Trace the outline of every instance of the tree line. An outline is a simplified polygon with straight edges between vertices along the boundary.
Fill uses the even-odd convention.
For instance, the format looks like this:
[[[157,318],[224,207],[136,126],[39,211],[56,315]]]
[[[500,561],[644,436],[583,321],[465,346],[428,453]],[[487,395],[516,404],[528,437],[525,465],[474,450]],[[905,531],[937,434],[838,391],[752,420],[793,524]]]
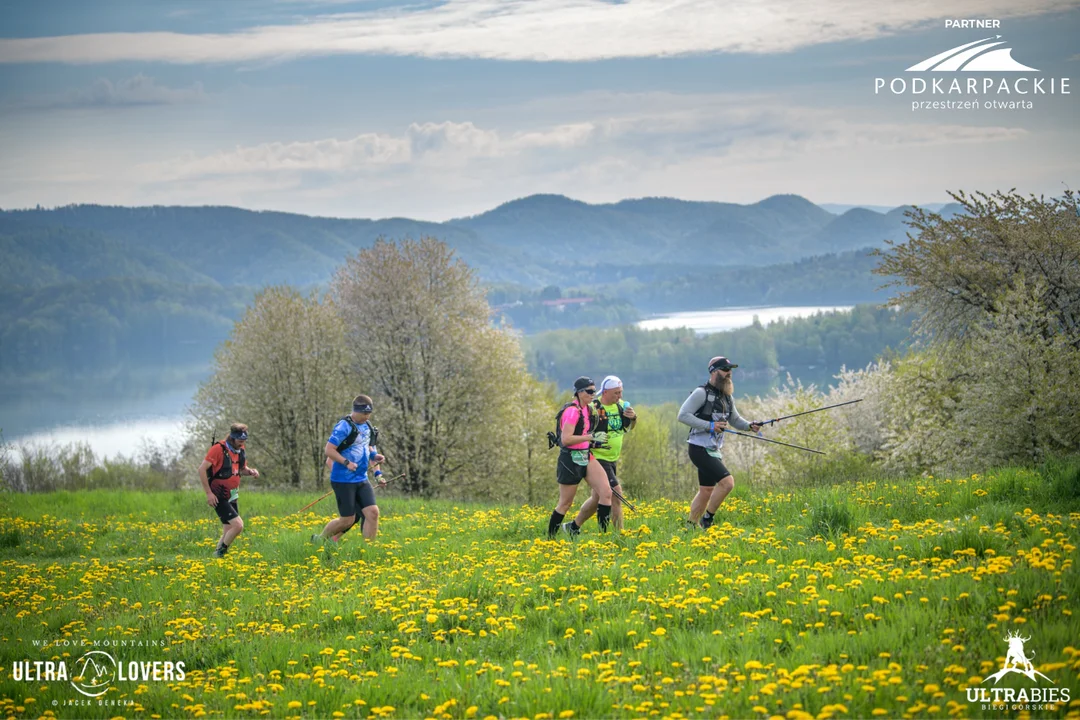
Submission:
[[[700,335],[687,328],[647,330],[634,326],[591,330],[587,332],[559,330],[524,338],[522,342],[530,371],[541,378],[565,387],[584,370],[612,368],[631,387],[680,387],[699,380],[703,373],[702,359],[722,352],[740,365],[740,374],[778,371],[799,367],[863,367],[885,353],[902,351],[908,345],[914,314],[874,305],[859,305],[847,312],[819,313],[811,317],[780,320],[765,326],[756,319],[751,327]]]
[[[611,266],[602,270],[590,285],[596,291],[627,300],[643,312],[670,312],[707,307],[770,305],[817,305],[885,302],[890,294],[882,289],[884,281],[872,273],[877,264],[870,247],[857,250],[813,256],[793,262],[754,267],[750,266],[721,267],[715,266],[658,264],[651,268]]]
[[[496,283],[489,286],[488,298],[493,307],[507,316],[514,326],[528,333],[561,327],[603,326],[632,320],[628,312],[619,317],[616,313],[628,307],[642,313],[658,313],[728,306],[853,304],[886,301],[890,293],[883,289],[884,281],[872,273],[877,264],[870,247],[859,250],[819,255],[792,262],[761,266],[708,266],[680,263],[625,264],[614,262],[599,266],[580,265],[560,268],[562,282],[539,289],[512,283]],[[546,317],[539,311],[544,300],[561,298],[596,298],[597,302],[581,309],[585,322],[564,313]],[[508,313],[505,308],[527,306],[516,314]],[[560,318],[574,319],[568,324],[560,324]],[[533,322],[534,311],[539,316],[540,322]]]
[[[532,334],[554,329],[574,329],[582,327],[609,327],[636,322],[642,316],[629,300],[587,288],[565,290],[554,284],[538,289],[512,285],[501,284],[489,287],[486,294],[495,319],[527,334]]]

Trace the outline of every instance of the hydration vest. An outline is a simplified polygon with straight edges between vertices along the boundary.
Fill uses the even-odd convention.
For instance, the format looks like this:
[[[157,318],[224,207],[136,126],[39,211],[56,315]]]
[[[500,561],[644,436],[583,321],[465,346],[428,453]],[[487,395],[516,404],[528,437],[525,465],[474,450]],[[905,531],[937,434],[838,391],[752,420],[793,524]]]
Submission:
[[[730,397],[708,383],[698,386],[706,391],[706,399],[702,406],[693,414],[697,417],[708,422],[714,422],[713,412],[720,412],[729,416],[733,408],[733,404]],[[691,428],[690,433],[695,429]]]
[[[218,471],[214,473],[212,467],[206,469],[208,480],[220,479],[222,480],[231,478],[233,476],[230,452],[227,446],[227,440],[213,443],[222,446],[223,460],[222,464]],[[246,458],[244,448],[240,448],[238,452],[238,458],[239,470],[242,471],[246,466]]]
[[[556,446],[564,447],[562,442],[561,431],[562,426],[561,419],[565,411],[569,408],[577,404],[572,401],[565,404],[557,413],[555,417],[555,433],[548,432],[548,450]],[[591,402],[583,408],[575,427],[573,435],[580,436],[584,433],[585,412],[589,412],[592,422],[589,426],[594,427],[596,423],[596,419],[595,414],[591,412]]]
[[[359,427],[352,419],[350,415],[347,415],[341,419],[348,423],[350,430],[346,437],[336,446],[336,450],[340,453],[344,450],[352,446],[359,434]],[[370,433],[369,446],[373,446],[377,445],[379,430],[369,423]]]
[[[609,417],[608,412],[604,407],[600,400],[596,398],[591,404],[595,410],[596,424],[594,429],[598,432],[612,432],[609,428]],[[615,430],[620,431],[624,433],[628,432],[630,422],[623,412],[624,406],[622,401],[616,402],[621,426]]]

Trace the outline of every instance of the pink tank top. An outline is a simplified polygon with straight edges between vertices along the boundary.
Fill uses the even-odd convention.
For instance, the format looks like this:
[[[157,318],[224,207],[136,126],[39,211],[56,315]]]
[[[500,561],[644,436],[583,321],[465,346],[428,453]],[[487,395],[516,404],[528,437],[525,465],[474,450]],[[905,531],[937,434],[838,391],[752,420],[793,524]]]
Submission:
[[[561,419],[561,429],[560,434],[563,439],[575,434],[575,429],[579,419],[583,415],[582,410],[576,402],[563,412]],[[582,434],[589,434],[590,430],[591,418],[590,413],[584,412],[584,421]],[[566,446],[569,449],[576,450],[589,449],[589,442],[585,441],[574,445]]]

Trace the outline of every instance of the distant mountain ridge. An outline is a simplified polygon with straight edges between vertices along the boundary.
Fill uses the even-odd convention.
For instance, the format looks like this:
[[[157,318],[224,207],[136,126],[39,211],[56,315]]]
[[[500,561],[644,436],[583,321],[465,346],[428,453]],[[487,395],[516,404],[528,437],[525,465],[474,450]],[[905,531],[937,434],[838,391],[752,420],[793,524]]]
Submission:
[[[644,255],[682,259],[688,262],[723,265],[763,265],[777,262],[779,252],[788,261],[819,254],[879,245],[902,228],[893,222],[853,241],[847,233],[836,242],[827,230],[838,218],[798,195],[776,195],[751,205],[714,202],[694,202],[665,198],[649,198],[594,205],[555,195],[536,195],[506,203],[480,215],[449,221],[450,225],[465,228],[502,246],[514,247],[534,257],[555,255],[575,257],[583,246],[617,250],[625,262]]]
[[[371,246],[379,236],[390,238],[437,236],[456,248],[464,260],[474,265],[503,250],[466,231],[444,225],[406,219],[368,220],[336,219],[225,207],[114,207],[82,205],[54,209],[0,212],[0,252],[25,257],[44,250],[61,249],[79,255],[79,246],[69,236],[95,237],[98,241],[83,245],[87,261],[97,265],[107,262],[96,253],[104,252],[119,265],[118,276],[133,274],[122,270],[129,260],[142,254],[153,254],[180,264],[190,276],[204,275],[223,286],[290,283],[301,286],[326,282],[336,267],[362,247]],[[51,237],[52,242],[41,243],[42,234]],[[515,259],[516,253],[507,248],[508,259]],[[34,277],[22,274],[21,285]],[[0,282],[10,279],[0,270]],[[496,268],[495,279],[514,279],[500,276]],[[41,261],[50,263],[45,254]]]
[[[102,388],[131,371],[152,369],[167,374],[206,364],[260,288],[285,283],[306,290],[326,287],[338,266],[380,237],[391,239],[429,235],[445,240],[474,269],[490,295],[510,300],[544,293],[586,295],[596,300],[564,313],[522,306],[511,319],[520,331],[548,327],[593,327],[631,321],[638,313],[701,309],[732,305],[803,305],[878,302],[889,296],[871,271],[878,261],[867,250],[905,237],[904,207],[882,214],[857,207],[837,216],[796,195],[777,195],[749,205],[649,197],[595,205],[556,195],[535,195],[507,203],[479,215],[436,224],[408,219],[336,219],[223,207],[109,207],[88,205],[0,212],[0,399],[62,387],[73,377]]]
[[[859,208],[869,210],[883,214],[888,213],[898,208],[893,206],[875,205],[854,205],[827,203],[823,203],[818,205],[832,214],[839,215],[852,209]],[[937,212],[951,203],[935,203],[919,204],[918,206],[925,210]],[[910,207],[908,206],[899,206],[902,207]]]
[[[857,207],[837,216],[797,195],[776,195],[750,205],[657,198],[632,199],[608,204],[590,204],[559,195],[534,195],[511,201],[479,215],[437,223],[407,219],[340,219],[223,207],[117,207],[78,205],[49,209],[0,211],[0,254],[5,260],[0,282],[28,286],[94,279],[110,275],[148,277],[171,282],[211,282],[226,286],[260,286],[283,283],[305,286],[324,283],[344,260],[380,237],[395,239],[432,235],[445,241],[487,281],[539,285],[560,282],[571,269],[603,266],[616,257],[620,265],[648,267],[658,262],[727,266],[761,266],[884,244],[885,239],[904,240],[903,207],[883,214]],[[942,208],[944,214],[955,212],[959,205]]]

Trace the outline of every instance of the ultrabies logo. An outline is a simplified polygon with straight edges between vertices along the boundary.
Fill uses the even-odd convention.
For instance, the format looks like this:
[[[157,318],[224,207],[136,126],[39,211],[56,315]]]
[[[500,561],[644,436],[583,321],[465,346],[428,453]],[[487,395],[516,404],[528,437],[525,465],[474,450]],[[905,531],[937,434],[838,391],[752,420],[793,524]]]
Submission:
[[[162,682],[183,681],[186,677],[184,662],[160,661],[138,661],[118,662],[110,653],[100,650],[91,650],[73,662],[70,669],[66,660],[54,661],[21,661],[13,663],[12,676],[15,681],[39,682],[68,682],[80,693],[90,698],[100,697],[114,684],[129,682]]]
[[[1007,42],[1000,33],[958,45],[908,67],[903,76],[874,79],[874,95],[890,95],[910,98],[912,111],[931,110],[980,111],[1012,111],[1033,109],[1039,96],[1071,94],[1071,80],[1066,77],[1047,77],[1040,75],[1040,71],[1013,58],[1013,48],[1004,46]],[[1000,20],[946,20],[946,28],[1000,28]]]
[[[1000,711],[1007,710],[1056,710],[1059,705],[1067,705],[1071,699],[1070,687],[1036,687],[1019,689],[994,687],[967,688],[966,695],[969,703],[980,703],[980,709]],[[1014,673],[1021,675],[1036,683],[1042,678],[1054,686],[1053,680],[1034,668],[1032,661],[1035,654],[1032,650],[1029,658],[1024,645],[1031,638],[1010,632],[1003,640],[1007,643],[1008,649],[1002,668],[983,680],[982,685],[992,681],[996,686],[1004,676]]]

